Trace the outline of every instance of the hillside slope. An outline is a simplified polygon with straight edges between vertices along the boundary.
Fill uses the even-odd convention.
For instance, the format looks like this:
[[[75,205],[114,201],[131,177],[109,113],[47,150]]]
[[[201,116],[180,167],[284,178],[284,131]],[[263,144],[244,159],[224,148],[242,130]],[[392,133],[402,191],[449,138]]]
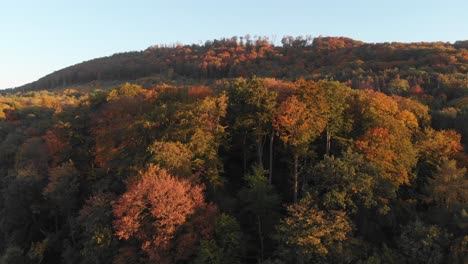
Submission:
[[[440,42],[424,43],[366,43],[342,37],[319,37],[314,39],[298,37],[286,37],[281,40],[282,46],[276,46],[264,38],[251,39],[244,37],[208,41],[203,45],[153,46],[143,51],[121,53],[84,62],[57,71],[42,78],[35,82],[16,88],[15,91],[25,91],[47,89],[55,89],[94,82],[125,81],[137,81],[144,85],[150,86],[162,82],[175,81],[184,82],[196,82],[222,78],[259,76],[283,79],[296,79],[302,77],[309,79],[332,79],[347,83],[354,88],[370,88],[383,91],[394,79],[406,79],[411,88],[422,89],[431,93],[442,85],[457,86],[461,83],[466,87],[468,68],[468,41],[458,41],[453,44]]]

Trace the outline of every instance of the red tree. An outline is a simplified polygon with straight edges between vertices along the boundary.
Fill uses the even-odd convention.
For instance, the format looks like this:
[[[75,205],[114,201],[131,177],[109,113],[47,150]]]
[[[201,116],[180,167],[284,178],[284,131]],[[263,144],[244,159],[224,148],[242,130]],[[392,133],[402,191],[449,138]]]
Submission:
[[[133,238],[140,242],[142,250],[148,254],[149,258],[157,263],[171,263],[173,258],[179,259],[179,256],[170,256],[169,251],[173,250],[180,251],[177,237],[186,236],[187,227],[188,220],[200,221],[200,212],[209,212],[204,214],[209,216],[211,211],[204,201],[203,188],[199,185],[195,185],[186,180],[173,177],[165,170],[151,164],[148,169],[140,172],[136,180],[129,182],[127,192],[112,206],[115,217],[114,226],[118,238],[127,240]],[[186,251],[194,247],[198,239],[191,239],[190,245],[184,242],[182,246]],[[192,229],[192,232],[202,232],[202,238],[209,232],[205,230]],[[199,237],[198,233],[191,236]]]

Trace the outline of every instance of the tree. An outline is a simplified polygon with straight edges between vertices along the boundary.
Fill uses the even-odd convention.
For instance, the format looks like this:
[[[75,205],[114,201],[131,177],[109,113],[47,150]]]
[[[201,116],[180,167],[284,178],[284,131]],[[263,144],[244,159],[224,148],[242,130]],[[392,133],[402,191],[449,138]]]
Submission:
[[[343,84],[336,82],[325,82],[319,82],[323,87],[325,92],[328,106],[326,131],[326,155],[329,156],[331,149],[331,141],[332,137],[337,135],[341,132],[345,132],[351,128],[350,120],[345,118],[345,111],[349,106],[347,103],[347,98],[351,93],[351,89]]]
[[[80,243],[81,247],[81,255],[83,263],[105,263],[110,261],[117,252],[117,241],[113,234],[112,221],[113,217],[112,208],[112,203],[115,199],[115,195],[110,193],[96,193],[86,200],[84,205],[79,212],[78,221],[81,231],[81,239]]]
[[[424,134],[423,138],[419,140],[418,145],[419,155],[421,156],[420,160],[425,163],[429,166],[429,170],[433,170],[436,167],[442,164],[443,160],[447,158],[455,158],[455,155],[463,150],[463,148],[460,142],[462,136],[453,130],[443,130],[437,131],[431,128],[424,129]]]
[[[263,151],[266,138],[270,136],[270,144],[272,144],[273,137],[272,136],[273,131],[272,122],[273,117],[276,107],[276,92],[270,91],[266,85],[263,79],[254,78],[250,80],[239,78],[229,84],[228,88],[229,106],[228,110],[233,117],[233,129],[238,130],[243,136],[243,142],[247,140],[247,136],[251,136],[255,143],[257,155],[257,164],[263,168]],[[244,153],[244,163],[246,163],[246,158]],[[270,183],[271,181],[271,172],[270,170]],[[270,156],[272,154],[270,149]],[[246,168],[243,169],[245,173]]]
[[[299,203],[288,206],[287,211],[288,215],[282,219],[277,228],[278,233],[277,238],[279,244],[279,254],[290,263],[312,263],[327,257],[328,254],[339,254],[341,243],[345,241],[352,230],[352,225],[344,212],[335,210],[321,210],[314,205],[314,201],[309,195],[301,199]]]
[[[429,186],[431,197],[435,200],[437,204],[441,205],[449,209],[453,204],[466,204],[468,201],[468,176],[466,172],[466,168],[459,169],[456,165],[456,161],[447,159],[444,159],[431,180],[429,180]]]
[[[70,216],[71,214],[76,208],[78,204],[79,180],[79,173],[74,166],[73,162],[69,161],[57,167],[50,169],[49,174],[49,181],[48,185],[44,189],[43,193],[47,200],[48,199],[50,204],[57,208],[59,214],[66,216]]]
[[[363,154],[366,160],[372,163],[380,169],[382,173],[382,177],[392,183],[396,188],[402,184],[409,185],[412,178],[412,169],[416,166],[417,158],[417,153],[409,139],[401,137],[398,138],[390,133],[388,129],[378,127],[369,129],[360,139],[355,142],[355,148],[358,152]]]
[[[39,181],[43,180],[46,176],[47,170],[47,149],[42,139],[38,137],[32,137],[28,139],[21,145],[16,153],[15,162],[15,166],[18,178],[26,178]]]
[[[70,158],[70,153],[72,152],[70,147],[67,143],[62,137],[57,135],[61,132],[58,128],[53,130],[48,130],[44,136],[42,136],[43,139],[47,148],[47,152],[49,157],[49,165],[56,166]]]
[[[400,77],[398,74],[389,84],[387,88],[387,92],[390,94],[401,95],[406,95],[409,91],[410,86],[409,85],[408,81],[404,79],[400,79]]]
[[[358,215],[362,209],[369,209],[377,207],[383,207],[379,209],[385,209],[385,205],[381,203],[388,198],[384,189],[385,184],[379,176],[379,170],[370,163],[366,161],[363,156],[348,150],[341,158],[330,157],[326,156],[321,162],[317,164],[311,169],[311,173],[306,191],[310,193],[322,207],[331,210],[339,210],[347,212],[350,215]]]
[[[2,119],[6,119],[6,117],[5,110],[9,110],[13,108],[9,105],[4,103],[0,103],[0,120]]]
[[[428,225],[418,220],[408,224],[402,228],[401,234],[398,240],[398,246],[409,263],[443,263],[445,262],[451,235],[444,230],[434,225]]]
[[[42,190],[43,186],[40,182],[25,178],[16,178],[9,181],[6,187],[2,190],[3,206],[0,216],[1,222],[2,223],[1,228],[4,236],[11,245],[17,245],[23,247],[29,246],[29,239],[33,236],[40,236],[44,235],[43,223],[39,222],[43,213],[41,209],[43,206],[43,202]]]
[[[349,97],[349,102],[350,106],[347,111],[347,118],[352,119],[353,128],[352,135],[358,137],[364,134],[370,129],[379,127],[388,129],[392,134],[402,138],[409,139],[417,132],[418,126],[418,120],[412,112],[404,109],[400,109],[398,103],[390,97],[382,93],[368,90],[356,91],[353,95]]]
[[[265,242],[268,238],[267,236],[272,233],[274,226],[279,218],[280,196],[275,192],[274,187],[270,184],[265,176],[266,171],[259,167],[254,167],[252,173],[245,176],[246,186],[239,191],[238,196],[241,203],[241,212],[248,221],[246,223],[249,228],[249,233],[252,233],[256,235],[256,239],[254,239],[259,257],[262,262],[264,260]],[[251,224],[255,222],[255,226]]]
[[[225,93],[223,93],[217,97],[207,97],[200,102],[196,102],[194,109],[189,113],[190,135],[188,145],[194,156],[194,163],[204,178],[209,188],[214,189],[223,185],[223,177],[220,175],[223,170],[222,164],[218,155],[218,151],[224,139],[226,133],[225,128],[222,123],[222,119],[226,116],[227,102],[228,99]]]
[[[191,176],[192,172],[192,162],[193,154],[188,147],[183,144],[179,142],[168,142],[156,141],[149,147],[149,151],[153,154],[153,162],[159,165],[167,170],[172,174],[181,177],[186,177]]]
[[[113,211],[115,216],[114,225],[117,238],[125,240],[136,239],[139,243],[143,251],[148,254],[151,261],[155,261],[159,263],[170,263],[172,258],[178,258],[170,254],[170,249],[175,246],[173,240],[180,227],[193,215],[199,210],[206,207],[203,195],[203,188],[199,185],[192,184],[188,180],[178,179],[172,176],[165,170],[155,165],[150,165],[147,169],[139,172],[138,178],[128,182],[127,190],[116,202],[113,206]],[[194,244],[185,244],[184,247],[194,247]]]
[[[11,246],[6,249],[4,253],[1,257],[0,260],[0,264],[8,264],[12,263],[21,264],[25,264],[30,263],[28,258],[24,255],[23,251],[19,248],[14,246]]]
[[[153,104],[145,97],[145,93],[139,92],[135,94],[125,92],[123,96],[119,96],[101,105],[92,115],[92,122],[90,126],[91,134],[95,141],[94,151],[95,163],[101,167],[109,171],[113,169],[123,174],[136,164],[141,165],[145,160],[147,153],[147,146],[151,144],[154,140],[152,136],[150,123],[146,122],[145,118],[147,113],[151,111]]]
[[[122,97],[133,97],[144,92],[144,91],[141,86],[133,84],[129,84],[128,82],[117,88],[112,90],[109,94],[106,101],[110,101],[118,99]]]
[[[309,108],[306,103],[299,100],[297,96],[292,96],[282,102],[274,119],[273,124],[281,140],[290,148],[293,155],[293,162],[294,166],[293,173],[294,184],[293,186],[294,190],[293,201],[297,203],[298,193],[299,169],[299,157],[305,155],[308,149],[308,146],[311,141],[320,134],[326,124],[323,119],[316,115]]]
[[[60,220],[62,220],[64,225],[70,229],[72,226],[72,217],[77,208],[79,200],[79,173],[71,161],[49,170],[49,181],[46,187],[44,188],[43,193],[45,200],[50,208],[55,220],[55,230],[57,233],[61,223]],[[74,243],[76,242],[72,231],[70,230],[71,237]]]
[[[429,113],[429,107],[415,100],[398,96],[394,96],[392,97],[398,104],[398,106],[401,112],[405,110],[410,112],[414,114],[414,115],[417,119],[420,127],[422,128],[426,128],[430,126],[431,122],[431,117]]]
[[[240,264],[244,253],[243,236],[239,224],[235,218],[226,214],[221,214],[216,221],[214,237],[212,240],[205,240],[201,241],[201,247],[197,256],[194,261],[195,264]]]

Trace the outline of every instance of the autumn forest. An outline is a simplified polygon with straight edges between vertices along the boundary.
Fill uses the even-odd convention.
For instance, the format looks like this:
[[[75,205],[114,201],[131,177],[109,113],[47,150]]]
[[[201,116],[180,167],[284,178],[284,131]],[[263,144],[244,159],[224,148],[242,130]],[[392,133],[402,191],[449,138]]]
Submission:
[[[83,263],[90,264],[159,263],[230,264],[253,263],[270,264],[343,263],[468,263],[468,41],[404,43],[367,43],[343,37],[284,37],[280,42],[260,37],[243,36],[209,41],[203,44],[153,46],[142,51],[121,53],[80,63],[52,73],[32,83],[12,89],[0,90],[0,263]]]

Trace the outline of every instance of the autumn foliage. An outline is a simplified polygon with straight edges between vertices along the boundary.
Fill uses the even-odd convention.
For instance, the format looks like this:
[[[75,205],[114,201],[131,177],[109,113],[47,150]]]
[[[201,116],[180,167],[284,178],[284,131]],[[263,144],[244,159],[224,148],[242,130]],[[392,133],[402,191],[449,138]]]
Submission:
[[[229,264],[252,263],[466,263],[468,239],[467,219],[468,113],[468,42],[444,43],[366,43],[343,37],[285,37],[277,42],[261,37],[244,36],[190,45],[154,46],[144,51],[119,54],[78,64],[53,73],[27,86],[0,92],[0,263],[162,263]]]
[[[200,185],[196,185],[192,184],[186,180],[178,179],[176,177],[169,175],[167,171],[151,164],[145,171],[140,171],[138,177],[129,182],[127,190],[122,196],[113,206],[113,211],[116,218],[114,222],[114,227],[116,231],[116,236],[121,239],[128,240],[133,238],[138,240],[141,245],[142,250],[148,254],[151,260],[161,263],[171,263],[171,258],[168,254],[169,249],[173,246],[173,241],[180,228],[199,210],[205,209],[207,205],[204,200],[203,189]],[[182,245],[186,248],[194,245]]]

